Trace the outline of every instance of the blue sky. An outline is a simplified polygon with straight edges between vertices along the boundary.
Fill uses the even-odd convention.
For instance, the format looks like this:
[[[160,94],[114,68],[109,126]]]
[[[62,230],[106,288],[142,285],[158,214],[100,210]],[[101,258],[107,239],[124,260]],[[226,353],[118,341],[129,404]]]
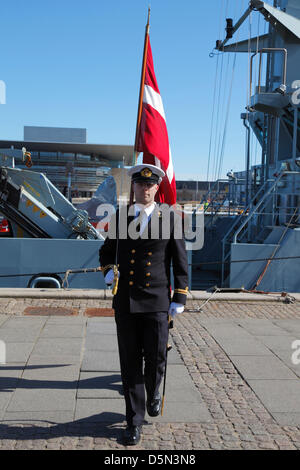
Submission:
[[[234,59],[234,54],[209,57],[217,38],[224,39],[225,17],[233,17],[235,22],[248,5],[248,0],[153,0],[149,1],[139,0],[84,0],[13,0],[1,4],[0,53],[1,62],[0,79],[6,83],[6,105],[0,105],[0,139],[23,139],[23,125],[87,128],[87,141],[92,143],[133,145],[135,131],[144,35],[149,2],[151,7],[150,36],[156,75],[164,105],[176,179],[207,179],[208,155],[211,156],[209,178],[214,179],[214,162],[221,151]],[[248,54],[239,54],[236,58],[222,166],[219,176],[224,177],[228,170],[243,170],[245,166],[245,131],[240,116],[246,105],[248,81]],[[264,32],[264,20],[258,20],[259,13],[253,13],[250,21],[246,22],[240,33],[239,39],[247,39],[251,26],[251,36]],[[260,162],[260,150],[253,139],[251,163]],[[220,72],[223,59],[223,74],[219,73],[215,82],[217,59]],[[212,118],[213,103],[216,109]]]

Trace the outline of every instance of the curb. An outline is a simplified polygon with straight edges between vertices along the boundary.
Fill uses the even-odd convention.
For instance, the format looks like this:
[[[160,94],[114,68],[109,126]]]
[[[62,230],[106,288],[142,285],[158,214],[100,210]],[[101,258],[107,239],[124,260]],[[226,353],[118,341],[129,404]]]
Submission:
[[[54,299],[69,300],[67,299],[104,300],[112,300],[113,296],[111,290],[81,289],[51,289],[9,288],[0,288],[0,298],[11,298]],[[193,301],[208,300],[211,302],[216,301],[264,301],[268,302],[281,301],[283,302],[287,295],[293,302],[300,302],[300,293],[290,293],[282,295],[281,292],[265,294],[258,294],[246,292],[222,292],[214,293],[203,291],[191,291],[188,295],[187,300],[187,304]]]

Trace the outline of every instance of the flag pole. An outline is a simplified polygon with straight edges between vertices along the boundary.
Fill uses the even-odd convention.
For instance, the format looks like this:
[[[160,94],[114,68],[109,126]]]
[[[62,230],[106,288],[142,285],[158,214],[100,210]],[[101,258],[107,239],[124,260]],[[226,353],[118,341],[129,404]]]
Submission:
[[[133,164],[136,164],[138,156],[137,145],[138,136],[141,119],[144,89],[145,73],[146,69],[147,55],[149,35],[150,21],[150,5],[148,8],[148,16],[145,33],[144,47],[142,67],[140,86],[139,95],[138,108],[137,119],[135,139],[134,150],[134,159]]]

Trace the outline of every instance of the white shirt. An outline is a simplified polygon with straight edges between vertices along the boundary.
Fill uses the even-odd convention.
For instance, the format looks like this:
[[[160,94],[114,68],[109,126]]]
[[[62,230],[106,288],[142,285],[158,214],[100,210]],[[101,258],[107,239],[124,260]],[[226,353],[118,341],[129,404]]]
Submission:
[[[143,218],[140,225],[140,234],[143,233],[144,230],[156,206],[156,202],[153,202],[153,203],[145,208],[145,210],[143,206],[136,203],[134,205],[135,216],[139,216],[137,215],[144,209],[144,213],[145,212],[147,217],[143,217]]]

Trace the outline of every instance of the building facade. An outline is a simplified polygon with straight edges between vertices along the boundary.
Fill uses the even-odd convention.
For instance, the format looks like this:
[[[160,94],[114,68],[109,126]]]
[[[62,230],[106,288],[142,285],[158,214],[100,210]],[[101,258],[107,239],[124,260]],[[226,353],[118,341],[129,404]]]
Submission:
[[[86,129],[56,128],[24,126],[24,140],[0,140],[0,153],[8,152],[16,157],[15,161],[16,167],[26,169],[25,163],[20,157],[22,148],[31,153],[32,166],[28,169],[39,172],[44,173],[49,179],[65,196],[71,187],[71,197],[91,197],[98,187],[110,173],[112,168],[121,168],[132,164],[133,146],[127,145],[114,145],[92,144],[86,142]]]

